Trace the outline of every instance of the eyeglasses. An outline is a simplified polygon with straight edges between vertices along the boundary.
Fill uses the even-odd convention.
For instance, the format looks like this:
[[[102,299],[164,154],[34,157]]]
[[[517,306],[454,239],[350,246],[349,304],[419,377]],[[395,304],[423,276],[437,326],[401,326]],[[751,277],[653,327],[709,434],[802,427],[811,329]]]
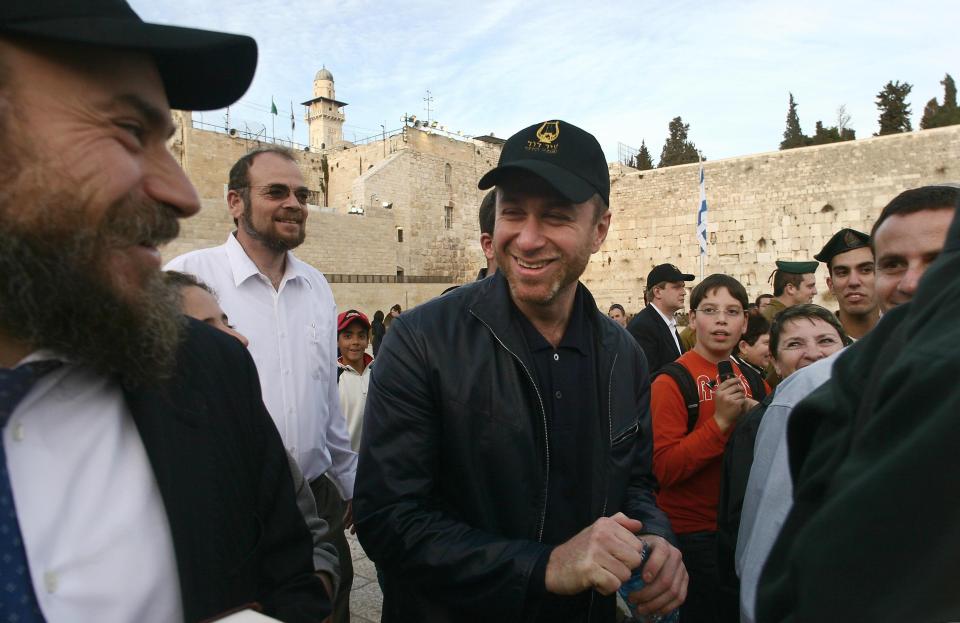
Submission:
[[[693,310],[706,316],[711,317],[717,316],[722,311],[727,318],[735,318],[744,315],[744,310],[741,308],[729,308],[722,310],[716,307],[703,307]]]
[[[292,194],[300,205],[306,205],[309,199],[310,191],[305,187],[300,187],[293,189],[287,185],[277,183],[277,184],[246,186],[246,188],[261,189],[261,194],[272,200],[278,201],[286,199]]]

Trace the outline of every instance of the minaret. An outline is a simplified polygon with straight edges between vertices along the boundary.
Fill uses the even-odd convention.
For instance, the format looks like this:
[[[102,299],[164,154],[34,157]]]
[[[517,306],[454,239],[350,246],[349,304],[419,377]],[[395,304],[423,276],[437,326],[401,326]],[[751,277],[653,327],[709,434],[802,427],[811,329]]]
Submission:
[[[335,100],[334,79],[330,71],[324,67],[316,74],[313,85],[313,99],[302,103],[309,107],[306,117],[309,128],[309,141],[311,149],[320,150],[333,148],[342,142],[342,128],[346,117],[341,108],[348,104]]]

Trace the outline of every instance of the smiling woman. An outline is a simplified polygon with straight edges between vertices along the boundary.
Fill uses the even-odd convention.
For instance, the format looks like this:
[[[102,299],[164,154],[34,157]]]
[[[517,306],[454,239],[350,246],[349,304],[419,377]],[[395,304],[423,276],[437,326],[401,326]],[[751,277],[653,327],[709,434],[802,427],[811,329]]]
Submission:
[[[805,367],[838,351],[851,342],[836,316],[828,310],[815,304],[803,304],[793,306],[781,312],[775,319],[771,327],[769,346],[775,369],[782,379]]]

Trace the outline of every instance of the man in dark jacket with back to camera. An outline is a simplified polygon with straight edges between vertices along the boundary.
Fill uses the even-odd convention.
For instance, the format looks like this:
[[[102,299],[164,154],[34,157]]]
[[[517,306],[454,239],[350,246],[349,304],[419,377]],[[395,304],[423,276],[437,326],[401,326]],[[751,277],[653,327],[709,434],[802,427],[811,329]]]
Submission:
[[[654,502],[656,482],[652,474],[648,369],[637,343],[600,313],[591,295],[577,280],[609,232],[609,176],[603,152],[593,136],[563,121],[546,121],[520,131],[506,142],[498,166],[479,180],[481,190],[496,186],[496,222],[493,245],[499,270],[494,277],[463,287],[398,317],[385,340],[370,384],[355,499],[355,516],[360,542],[384,574],[383,621],[613,621],[615,592],[641,563],[642,539],[651,549],[643,571],[648,586],[630,597],[645,612],[667,613],[683,602],[687,577],[667,521]]]

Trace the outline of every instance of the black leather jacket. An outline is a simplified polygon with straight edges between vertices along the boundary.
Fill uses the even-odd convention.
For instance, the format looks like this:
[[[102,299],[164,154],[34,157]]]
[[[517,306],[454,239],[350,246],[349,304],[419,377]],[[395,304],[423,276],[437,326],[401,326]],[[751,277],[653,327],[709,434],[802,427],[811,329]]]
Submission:
[[[462,287],[397,317],[384,341],[369,387],[354,500],[354,512],[360,543],[384,573],[384,621],[520,621],[532,619],[538,610],[537,587],[528,587],[537,559],[551,546],[540,542],[544,523],[550,455],[542,398],[534,382],[532,361],[512,313],[506,280],[499,274]],[[594,300],[586,293],[596,346],[603,435],[595,439],[592,515],[597,518],[621,511],[644,522],[644,531],[674,539],[665,515],[655,506],[647,363],[633,337],[597,310]],[[596,594],[591,602],[590,621],[613,620],[614,599]]]

